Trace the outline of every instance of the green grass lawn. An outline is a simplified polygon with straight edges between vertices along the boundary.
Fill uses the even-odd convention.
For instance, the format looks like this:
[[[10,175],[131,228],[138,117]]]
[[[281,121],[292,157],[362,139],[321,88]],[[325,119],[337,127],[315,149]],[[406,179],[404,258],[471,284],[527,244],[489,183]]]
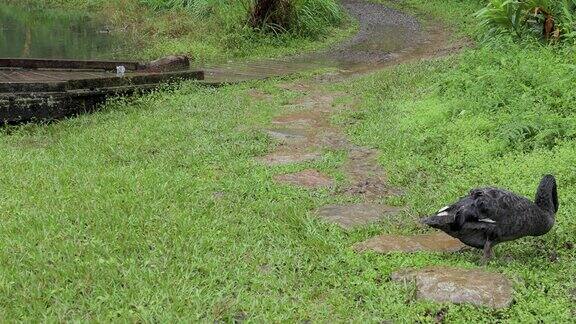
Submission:
[[[279,185],[271,180],[275,174],[315,167],[343,181],[337,168],[346,160],[341,151],[327,152],[321,161],[286,167],[264,167],[253,159],[273,150],[273,143],[260,131],[299,94],[276,86],[289,80],[270,80],[214,89],[195,86],[193,82],[129,100],[111,102],[100,112],[48,125],[28,125],[2,128],[0,136],[0,317],[5,320],[166,321],[172,320],[225,321],[363,321],[433,322],[436,314],[445,307],[447,322],[571,322],[575,314],[576,234],[576,145],[574,139],[574,58],[567,47],[546,47],[536,44],[513,44],[503,39],[436,61],[407,64],[325,87],[346,93],[339,103],[358,102],[356,109],[335,116],[334,122],[343,125],[356,143],[381,149],[381,161],[394,185],[405,188],[406,196],[391,202],[408,206],[406,213],[383,222],[347,233],[310,215],[314,208],[343,199],[324,191],[311,191]],[[559,182],[560,207],[555,228],[542,238],[527,238],[498,246],[488,270],[506,274],[514,283],[514,305],[502,311],[465,305],[440,304],[412,300],[413,288],[389,281],[389,275],[399,268],[442,265],[477,268],[481,252],[475,250],[454,254],[356,254],[350,247],[354,243],[380,233],[413,233],[425,231],[415,221],[467,192],[470,187],[489,184],[502,186],[532,197],[542,173],[555,173]],[[412,5],[437,11],[453,3],[467,17],[470,2],[438,0],[423,3],[413,0]],[[258,100],[249,95],[254,88],[269,95],[270,100]],[[306,82],[311,76],[296,76]]]

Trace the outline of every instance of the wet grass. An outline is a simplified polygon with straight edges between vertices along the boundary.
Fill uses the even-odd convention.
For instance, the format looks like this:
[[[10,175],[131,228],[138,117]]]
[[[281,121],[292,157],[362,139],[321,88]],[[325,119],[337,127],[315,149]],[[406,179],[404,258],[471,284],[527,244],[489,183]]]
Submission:
[[[497,246],[495,261],[488,266],[488,270],[504,273],[515,281],[515,303],[510,309],[498,312],[484,312],[458,306],[448,306],[447,320],[497,321],[502,320],[519,321],[568,322],[576,310],[573,296],[576,255],[575,243],[576,219],[572,216],[576,212],[574,166],[576,159],[576,148],[571,130],[574,124],[569,84],[574,83],[572,70],[561,65],[567,59],[551,50],[539,48],[529,49],[511,43],[507,49],[486,48],[468,51],[462,55],[440,61],[406,65],[365,78],[343,87],[363,98],[359,110],[339,116],[340,121],[355,120],[355,125],[349,128],[349,134],[359,144],[375,147],[382,151],[380,160],[387,170],[391,184],[408,190],[403,200],[410,210],[397,229],[382,228],[385,233],[413,233],[421,230],[417,220],[466,194],[470,188],[494,185],[512,190],[533,199],[536,187],[544,174],[551,173],[558,177],[561,206],[555,227],[546,236],[526,238]],[[405,258],[421,266],[435,264],[471,266],[468,256],[447,256],[441,261],[414,261],[423,256]],[[548,68],[530,69],[544,61],[557,62]],[[557,92],[548,87],[558,88],[564,83],[567,87]]]
[[[573,62],[566,49],[529,44],[512,44],[502,40],[439,61],[408,64],[328,87],[346,92],[340,103],[358,102],[357,110],[339,115],[333,120],[346,126],[353,141],[382,150],[381,160],[393,184],[404,187],[408,195],[395,203],[408,205],[407,213],[373,226],[346,233],[311,216],[313,208],[341,200],[326,191],[312,192],[273,183],[272,175],[314,167],[343,180],[337,169],[346,159],[341,152],[326,152],[324,160],[288,167],[263,167],[252,160],[273,150],[271,142],[260,130],[298,94],[276,87],[280,79],[209,90],[186,82],[178,88],[109,104],[103,111],[50,125],[5,127],[0,136],[0,316],[5,320],[185,321],[362,321],[433,322],[440,312],[448,322],[570,322],[575,312],[574,300],[576,251],[574,247],[576,182],[573,175],[576,153],[573,137]],[[550,171],[559,178],[560,209],[554,230],[542,238],[527,238],[497,246],[495,260],[486,269],[506,274],[515,284],[514,304],[508,309],[498,311],[470,306],[413,301],[413,288],[388,281],[389,274],[400,268],[445,265],[476,268],[481,254],[477,250],[447,255],[430,253],[379,255],[354,253],[349,246],[378,233],[413,233],[425,231],[416,225],[417,218],[458,197],[474,186],[494,184],[531,196],[541,175]],[[254,88],[270,97],[262,101],[251,95]],[[445,5],[452,2],[433,0],[426,5]]]

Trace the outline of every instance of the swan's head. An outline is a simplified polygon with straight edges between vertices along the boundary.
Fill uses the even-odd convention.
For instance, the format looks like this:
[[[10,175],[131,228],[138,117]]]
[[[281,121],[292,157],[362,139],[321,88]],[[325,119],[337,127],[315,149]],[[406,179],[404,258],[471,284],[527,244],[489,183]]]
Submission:
[[[419,221],[423,224],[434,228],[439,229],[444,231],[449,229],[453,221],[453,217],[441,215],[441,216],[437,215],[433,215],[433,216],[423,218]]]

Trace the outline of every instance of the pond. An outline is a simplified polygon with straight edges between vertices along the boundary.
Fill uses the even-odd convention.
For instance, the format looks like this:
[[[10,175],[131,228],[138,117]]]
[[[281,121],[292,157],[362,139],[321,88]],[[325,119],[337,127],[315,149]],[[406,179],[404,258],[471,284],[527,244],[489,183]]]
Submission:
[[[85,15],[51,11],[42,11],[0,4],[0,57],[21,58],[86,59],[116,59],[122,51],[123,43],[120,31],[111,32],[105,24],[97,21]]]

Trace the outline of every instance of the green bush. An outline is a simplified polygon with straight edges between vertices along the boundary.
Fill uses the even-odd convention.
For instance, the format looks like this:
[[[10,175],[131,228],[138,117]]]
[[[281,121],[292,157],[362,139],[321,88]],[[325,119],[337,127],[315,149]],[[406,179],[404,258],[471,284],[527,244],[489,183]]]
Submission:
[[[490,36],[500,33],[510,33],[519,38],[529,35],[535,35],[546,39],[553,40],[564,39],[572,41],[576,40],[576,0],[489,0],[488,4],[482,9],[475,14],[480,20],[480,26],[484,28]]]

